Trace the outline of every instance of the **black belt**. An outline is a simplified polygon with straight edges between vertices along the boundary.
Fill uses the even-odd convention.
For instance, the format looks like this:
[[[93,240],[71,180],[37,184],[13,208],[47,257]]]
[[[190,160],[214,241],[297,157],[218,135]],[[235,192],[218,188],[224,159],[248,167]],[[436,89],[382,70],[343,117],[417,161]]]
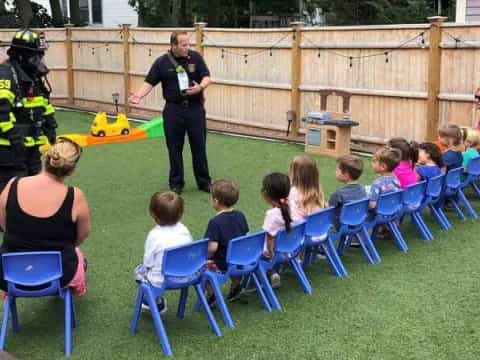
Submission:
[[[169,103],[181,106],[185,108],[191,107],[192,106],[201,105],[201,102],[197,100],[193,100],[183,99],[184,100],[174,101],[167,101],[167,103]]]

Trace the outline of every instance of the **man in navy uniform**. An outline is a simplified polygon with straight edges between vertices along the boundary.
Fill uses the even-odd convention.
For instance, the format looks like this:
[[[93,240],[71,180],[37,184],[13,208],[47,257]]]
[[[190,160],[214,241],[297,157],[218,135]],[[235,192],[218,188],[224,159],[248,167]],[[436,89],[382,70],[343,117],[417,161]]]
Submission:
[[[46,77],[48,70],[43,62],[43,58],[46,47],[44,34],[27,29],[16,31],[7,53],[10,59],[0,65],[0,192],[12,177],[34,175],[41,171],[41,156],[39,148],[43,144],[55,142],[57,124],[54,117],[55,110],[49,101],[51,89]]]
[[[209,192],[211,179],[209,174],[206,150],[206,119],[205,115],[203,91],[210,83],[210,73],[201,55],[197,52],[189,49],[189,38],[187,33],[182,31],[176,31],[171,34],[170,43],[172,49],[155,60],[149,71],[141,88],[130,96],[130,103],[137,104],[161,81],[163,96],[166,102],[163,112],[164,127],[170,162],[169,183],[170,189],[180,194],[184,186],[183,151],[185,132],[188,136],[192,155],[193,169],[198,189],[205,192]]]

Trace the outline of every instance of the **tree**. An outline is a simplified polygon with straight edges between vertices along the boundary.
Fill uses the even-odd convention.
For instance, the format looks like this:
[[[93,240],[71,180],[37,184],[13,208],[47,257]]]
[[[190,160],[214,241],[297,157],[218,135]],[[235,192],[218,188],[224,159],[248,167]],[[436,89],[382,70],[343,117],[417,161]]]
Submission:
[[[177,1],[165,0],[160,1],[156,0],[129,0],[129,5],[135,8],[139,16],[139,20],[138,25],[141,26],[154,27],[173,26],[177,25],[173,20],[173,14],[174,6]]]
[[[58,27],[62,27],[64,24],[64,19],[60,3],[60,0],[49,0],[52,16],[52,20],[53,26]]]

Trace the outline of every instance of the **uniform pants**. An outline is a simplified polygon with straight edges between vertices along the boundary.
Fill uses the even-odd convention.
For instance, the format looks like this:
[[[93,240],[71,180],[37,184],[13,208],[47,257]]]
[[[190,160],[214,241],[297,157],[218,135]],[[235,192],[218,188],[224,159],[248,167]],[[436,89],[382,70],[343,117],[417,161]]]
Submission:
[[[196,103],[191,102],[186,106],[179,104],[167,102],[163,111],[164,127],[167,146],[169,154],[170,167],[169,178],[169,185],[171,189],[175,188],[182,189],[185,183],[184,178],[183,153],[185,134],[187,134],[191,149],[193,169],[198,189],[205,188],[209,186],[211,179],[209,174],[206,150],[206,125],[205,110],[203,106],[200,102]]]
[[[2,149],[0,156],[7,157],[10,161],[5,161],[8,159],[0,159],[0,192],[2,191],[9,181],[11,179],[16,177],[37,175],[41,170],[41,155],[37,145],[36,147],[26,148],[25,152],[25,156],[21,159],[16,158],[12,149]]]

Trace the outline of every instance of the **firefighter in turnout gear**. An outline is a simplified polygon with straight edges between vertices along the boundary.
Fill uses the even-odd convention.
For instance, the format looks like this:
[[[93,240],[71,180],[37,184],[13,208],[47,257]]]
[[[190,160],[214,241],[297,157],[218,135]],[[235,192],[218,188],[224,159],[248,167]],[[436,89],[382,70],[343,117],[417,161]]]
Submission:
[[[46,48],[44,34],[25,29],[16,32],[7,53],[10,59],[0,65],[0,192],[12,177],[33,175],[39,173],[41,169],[41,155],[38,148],[48,142],[55,143],[57,125],[54,116],[55,111],[49,100],[51,88],[46,76],[49,70],[42,61]]]

